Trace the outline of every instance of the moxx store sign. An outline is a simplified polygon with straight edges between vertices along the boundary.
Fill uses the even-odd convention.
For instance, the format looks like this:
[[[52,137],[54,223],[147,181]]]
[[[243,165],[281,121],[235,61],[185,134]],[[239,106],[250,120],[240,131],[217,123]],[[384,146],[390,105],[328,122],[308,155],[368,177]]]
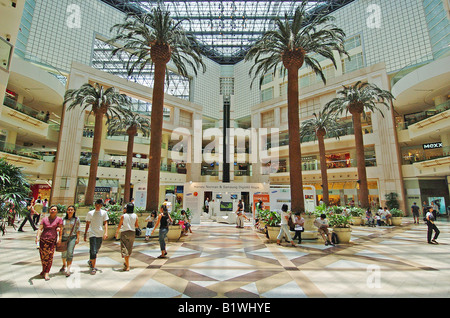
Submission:
[[[431,149],[443,148],[443,146],[442,142],[434,142],[436,143],[431,143],[423,144],[423,148],[424,150]]]

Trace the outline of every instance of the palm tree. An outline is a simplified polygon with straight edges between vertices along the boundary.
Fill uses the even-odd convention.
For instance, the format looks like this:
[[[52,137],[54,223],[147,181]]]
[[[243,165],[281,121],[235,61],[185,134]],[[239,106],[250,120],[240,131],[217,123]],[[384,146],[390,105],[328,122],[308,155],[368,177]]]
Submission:
[[[150,120],[136,113],[128,112],[122,115],[116,116],[112,118],[108,121],[108,135],[114,135],[120,132],[126,131],[126,133],[128,136],[127,153],[126,166],[125,181],[124,194],[124,203],[128,203],[131,199],[130,196],[131,190],[130,190],[132,170],[133,149],[135,136],[139,130],[142,132],[144,137],[150,136]]]
[[[336,50],[339,54],[346,53],[343,44],[345,35],[344,31],[332,24],[333,17],[320,14],[313,16],[308,15],[306,8],[308,1],[304,1],[296,10],[291,22],[286,14],[284,20],[277,17],[274,21],[276,29],[265,33],[248,52],[245,58],[246,61],[254,59],[256,63],[250,68],[250,73],[255,72],[254,79],[271,71],[275,72],[281,63],[284,67],[283,73],[287,71],[288,81],[288,90],[287,94],[288,110],[289,145],[291,200],[291,210],[297,212],[305,211],[301,165],[299,106],[298,72],[305,62],[326,84],[326,80],[319,62],[311,55],[316,54],[331,60],[337,69],[334,53]]]
[[[326,156],[324,139],[326,134],[336,132],[341,129],[341,125],[338,123],[336,114],[331,112],[321,111],[318,115],[314,113],[314,118],[309,119],[302,123],[300,131],[302,142],[305,138],[313,136],[314,140],[317,138],[319,147],[319,152],[321,175],[322,186],[323,192],[323,199],[324,203],[328,206],[329,202],[329,197],[328,182],[327,171]],[[340,138],[338,134],[335,134],[336,138]]]
[[[95,118],[95,123],[90,168],[88,185],[86,190],[85,201],[85,205],[89,205],[93,204],[100,151],[103,127],[103,120],[105,116],[109,120],[110,117],[119,115],[126,111],[124,107],[130,107],[131,103],[131,99],[125,95],[120,93],[113,87],[106,89],[98,83],[92,84],[86,83],[78,89],[70,89],[66,91],[64,99],[64,105],[68,104],[67,111],[80,106],[84,110],[89,110],[89,115],[94,114]]]
[[[364,145],[361,122],[361,117],[366,115],[367,111],[373,112],[378,111],[384,117],[382,110],[377,106],[382,103],[388,110],[390,106],[387,102],[391,103],[394,98],[390,92],[382,89],[373,84],[358,81],[354,86],[343,86],[344,88],[336,94],[339,96],[329,102],[325,107],[328,111],[336,112],[337,114],[350,113],[352,117],[355,138],[356,154],[359,188],[359,199],[361,207],[365,208],[369,207],[368,187],[364,151]]]
[[[154,65],[154,83],[152,99],[152,106],[151,125],[152,129],[149,156],[149,163],[146,210],[158,210],[159,195],[162,131],[163,125],[164,83],[167,65],[171,60],[181,76],[189,77],[189,67],[197,76],[197,69],[202,67],[204,72],[206,67],[202,60],[200,46],[192,34],[187,33],[180,27],[183,20],[176,22],[170,17],[170,13],[162,9],[158,6],[148,13],[138,14],[129,14],[123,23],[115,25],[110,31],[116,30],[117,35],[108,42],[113,43],[123,43],[123,47],[113,50],[113,56],[120,50],[126,50],[131,54],[127,66],[129,76],[136,70],[140,72],[150,65]]]
[[[14,221],[13,213],[17,213],[21,216],[25,209],[23,203],[31,194],[30,185],[21,168],[8,163],[5,158],[0,158],[0,230],[4,236],[6,232],[6,225],[9,223],[14,226],[13,219]]]

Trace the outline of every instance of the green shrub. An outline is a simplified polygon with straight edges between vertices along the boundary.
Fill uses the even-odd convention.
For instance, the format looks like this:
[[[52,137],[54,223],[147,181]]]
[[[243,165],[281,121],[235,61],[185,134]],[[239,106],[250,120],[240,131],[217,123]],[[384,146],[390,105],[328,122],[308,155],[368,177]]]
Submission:
[[[404,216],[404,212],[401,210],[397,208],[392,208],[390,211],[390,212],[393,218],[394,217],[402,217]]]

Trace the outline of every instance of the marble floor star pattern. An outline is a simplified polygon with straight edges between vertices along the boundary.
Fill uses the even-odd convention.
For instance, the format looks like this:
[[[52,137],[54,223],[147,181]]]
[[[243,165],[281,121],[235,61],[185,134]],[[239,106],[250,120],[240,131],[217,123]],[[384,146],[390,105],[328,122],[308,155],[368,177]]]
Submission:
[[[89,246],[87,242],[82,242],[76,247],[71,277],[67,278],[59,272],[62,263],[60,254],[56,252],[49,282],[39,276],[41,266],[38,251],[34,242],[35,234],[29,226],[25,232],[17,232],[9,227],[6,236],[0,237],[0,298],[48,298],[52,297],[109,298],[302,298],[429,297],[448,297],[450,286],[450,223],[446,220],[436,222],[440,230],[439,245],[431,245],[426,242],[426,224],[412,224],[412,219],[406,217],[401,227],[353,227],[351,244],[332,247],[317,241],[306,241],[294,248],[285,242],[280,246],[274,243],[269,243],[265,235],[255,230],[250,222],[242,230],[232,225],[204,222],[199,225],[193,225],[193,233],[183,237],[178,242],[168,242],[168,259],[157,259],[160,254],[158,239],[154,238],[147,242],[142,238],[137,238],[131,260],[131,271],[123,272],[119,241],[104,241],[97,260],[97,275],[90,275],[88,266]]]

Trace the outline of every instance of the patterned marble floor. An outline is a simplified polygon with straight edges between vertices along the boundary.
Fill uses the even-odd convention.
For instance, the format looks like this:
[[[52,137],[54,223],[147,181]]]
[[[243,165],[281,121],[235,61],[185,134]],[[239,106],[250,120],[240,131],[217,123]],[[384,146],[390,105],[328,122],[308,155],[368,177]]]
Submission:
[[[73,269],[74,274],[68,278],[58,272],[62,264],[59,253],[55,254],[50,281],[46,281],[38,276],[41,270],[39,255],[34,242],[35,233],[28,227],[24,233],[15,232],[11,227],[6,235],[0,238],[0,297],[7,298],[25,297],[30,298],[70,297],[93,298],[300,298],[422,297],[450,297],[450,222],[437,222],[440,232],[439,245],[426,244],[426,224],[412,224],[411,219],[405,219],[401,227],[353,227],[351,244],[332,247],[313,241],[305,241],[296,248],[284,243],[280,246],[269,242],[264,235],[254,230],[249,222],[243,230],[230,225],[207,222],[193,226],[193,233],[177,242],[168,243],[168,259],[157,259],[160,254],[157,238],[145,243],[142,238],[136,241],[129,272],[122,272],[122,261],[118,242],[104,242],[97,263],[99,270],[95,276],[90,275],[87,264],[89,248],[88,243],[82,242],[76,247]]]

